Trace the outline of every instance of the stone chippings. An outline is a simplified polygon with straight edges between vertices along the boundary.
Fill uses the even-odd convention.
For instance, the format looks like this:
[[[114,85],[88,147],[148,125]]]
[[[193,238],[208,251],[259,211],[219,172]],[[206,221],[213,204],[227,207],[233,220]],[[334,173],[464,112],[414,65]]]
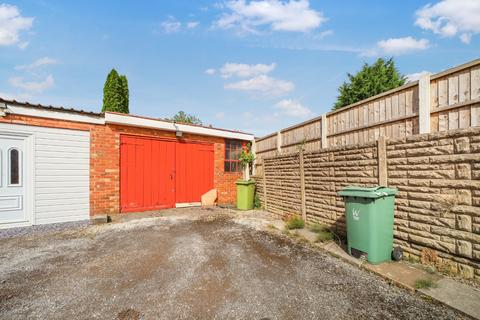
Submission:
[[[480,281],[480,128],[470,128],[430,134],[414,135],[403,139],[387,140],[387,163],[388,185],[397,188],[399,192],[396,198],[394,232],[396,245],[402,246],[408,257],[420,258],[423,250],[435,250],[438,254],[437,267],[462,276]],[[305,154],[306,207],[308,220],[329,225],[340,233],[345,233],[344,205],[342,199],[336,193],[346,185],[372,186],[378,184],[378,157],[376,143],[331,148]],[[298,153],[268,158],[264,160],[267,184],[267,202],[269,210],[279,215],[298,213],[301,205],[301,196],[298,190],[299,178]],[[258,193],[264,205],[264,179],[258,176]]]
[[[463,319],[459,313],[388,284],[380,278],[337,259],[299,245],[286,238],[253,229],[222,216],[199,218],[203,212],[197,209],[197,219],[171,219],[167,218],[145,219],[118,224],[94,226],[68,234],[57,232],[36,237],[13,237],[0,242],[0,316],[7,319],[112,319],[133,316],[143,319],[424,319]]]

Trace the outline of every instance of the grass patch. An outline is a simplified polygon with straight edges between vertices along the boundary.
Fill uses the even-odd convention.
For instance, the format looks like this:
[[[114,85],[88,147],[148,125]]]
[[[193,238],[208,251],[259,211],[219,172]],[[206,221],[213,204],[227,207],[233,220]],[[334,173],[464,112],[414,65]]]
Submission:
[[[255,194],[254,201],[254,208],[257,209],[261,209],[262,207],[259,195],[257,194]]]
[[[317,223],[316,223],[309,226],[309,230],[313,232],[318,233],[325,231],[329,230],[328,229],[327,227],[321,224]]]
[[[309,230],[313,232],[317,233],[316,242],[325,242],[333,240],[333,234],[329,229],[327,226],[320,224],[316,223],[309,226]]]
[[[431,279],[429,278],[423,278],[415,281],[415,288],[418,289],[425,289],[432,288],[436,287],[436,283]]]
[[[302,218],[298,215],[292,215],[287,219],[286,224],[287,229],[300,229],[304,228],[305,224],[305,223]]]
[[[333,234],[329,231],[328,230],[324,231],[318,232],[316,239],[316,242],[325,242],[333,240]]]

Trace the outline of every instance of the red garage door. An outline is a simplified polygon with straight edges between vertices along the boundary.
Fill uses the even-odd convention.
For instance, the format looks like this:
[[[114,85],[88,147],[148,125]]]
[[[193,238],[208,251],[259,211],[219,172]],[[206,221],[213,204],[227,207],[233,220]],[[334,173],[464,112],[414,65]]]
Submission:
[[[180,142],[141,137],[127,136],[121,136],[120,180],[121,180],[120,192],[121,212],[143,211],[174,207],[176,203],[193,202],[199,202],[202,194],[213,188],[213,145],[196,143]]]

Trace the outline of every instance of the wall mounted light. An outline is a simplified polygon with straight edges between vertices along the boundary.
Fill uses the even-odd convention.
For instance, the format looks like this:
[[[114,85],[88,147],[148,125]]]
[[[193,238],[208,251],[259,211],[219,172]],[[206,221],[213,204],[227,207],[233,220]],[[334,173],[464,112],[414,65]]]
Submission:
[[[0,117],[2,117],[6,116],[8,108],[7,110],[7,105],[4,101],[3,103],[0,103]]]

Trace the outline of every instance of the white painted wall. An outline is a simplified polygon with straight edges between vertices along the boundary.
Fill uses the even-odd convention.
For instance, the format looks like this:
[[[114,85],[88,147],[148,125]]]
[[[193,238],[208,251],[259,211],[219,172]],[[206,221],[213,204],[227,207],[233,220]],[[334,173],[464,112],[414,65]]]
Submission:
[[[89,219],[90,206],[89,201],[89,193],[90,135],[89,131],[83,131],[8,124],[0,123],[0,132],[18,132],[33,133],[31,137],[33,143],[31,149],[24,152],[31,152],[32,175],[26,181],[32,189],[32,196],[25,201],[31,201],[32,209],[30,224],[42,224],[82,220]]]

